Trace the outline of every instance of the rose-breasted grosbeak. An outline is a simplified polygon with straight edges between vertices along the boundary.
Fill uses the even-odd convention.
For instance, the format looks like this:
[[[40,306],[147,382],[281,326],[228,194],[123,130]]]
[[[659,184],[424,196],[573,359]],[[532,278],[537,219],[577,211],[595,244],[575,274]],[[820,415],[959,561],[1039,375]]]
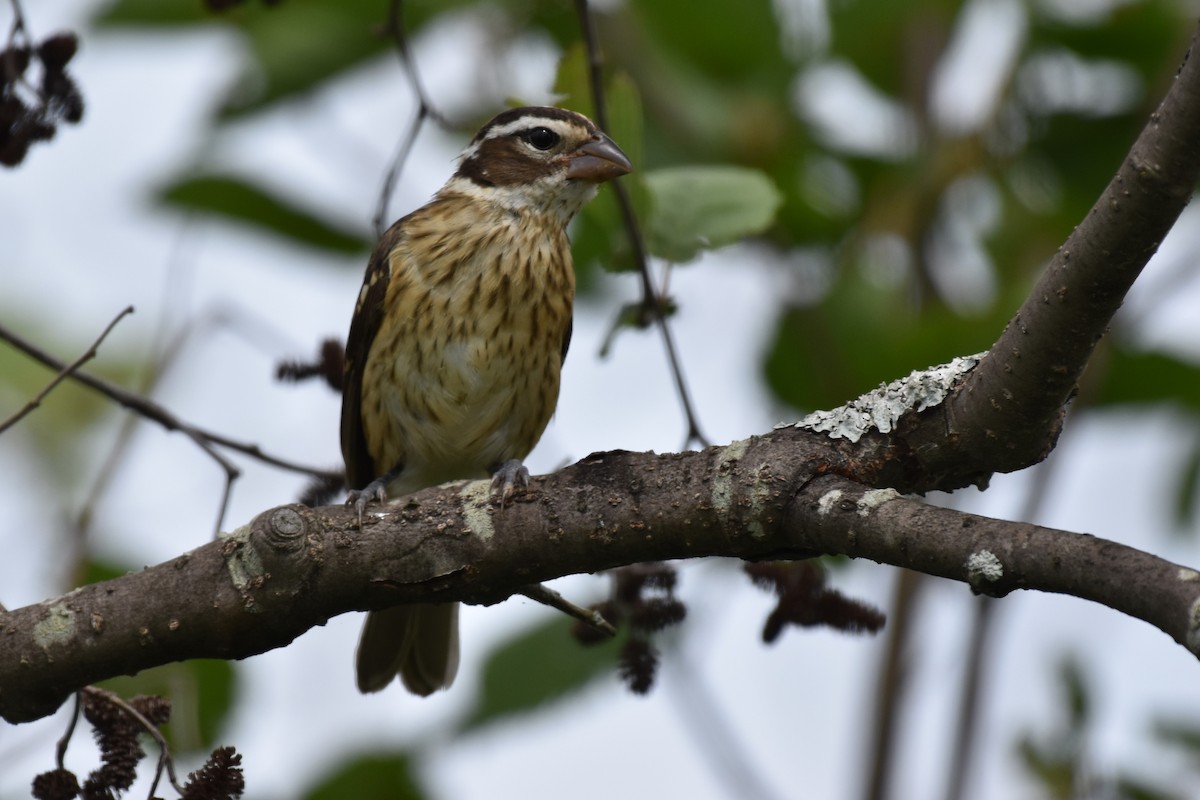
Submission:
[[[479,478],[491,473],[504,501],[529,480],[521,460],[533,449],[554,410],[571,331],[575,279],[566,225],[605,181],[631,171],[631,164],[619,148],[585,116],[558,108],[532,107],[507,110],[487,123],[460,156],[457,171],[429,203],[393,224],[374,249],[357,302],[347,342],[340,436],[351,498],[361,512],[368,502],[402,495],[451,480]],[[362,692],[379,691],[398,673],[407,689],[422,696],[451,685],[458,667],[457,604],[401,606],[368,614],[357,653],[357,683]]]

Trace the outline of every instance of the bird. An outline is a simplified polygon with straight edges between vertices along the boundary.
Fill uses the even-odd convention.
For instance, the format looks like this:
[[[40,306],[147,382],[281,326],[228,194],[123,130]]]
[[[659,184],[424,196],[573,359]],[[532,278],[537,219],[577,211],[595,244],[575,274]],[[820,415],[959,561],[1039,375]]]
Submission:
[[[518,107],[501,112],[483,126],[459,155],[455,172],[428,203],[398,220],[382,235],[369,260],[346,340],[340,434],[350,503],[361,517],[367,506],[453,480],[491,478],[502,507],[528,488],[529,474],[522,462],[539,440],[557,405],[561,369],[571,339],[575,279],[567,225],[605,182],[632,171],[630,160],[614,141],[584,115],[556,107]],[[424,697],[453,684],[459,662],[458,603],[401,605],[368,613],[356,654],[356,684],[362,693],[381,691],[397,676],[411,693]]]

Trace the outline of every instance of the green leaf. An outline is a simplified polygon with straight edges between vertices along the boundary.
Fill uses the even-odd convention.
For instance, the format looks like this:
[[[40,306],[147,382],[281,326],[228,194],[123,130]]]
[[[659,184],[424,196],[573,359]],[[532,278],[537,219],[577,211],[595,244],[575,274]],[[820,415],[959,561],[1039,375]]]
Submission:
[[[629,4],[629,13],[640,22],[652,40],[650,47],[638,49],[666,50],[695,69],[703,70],[708,81],[747,85],[758,91],[784,91],[794,75],[794,66],[784,55],[780,46],[781,37],[779,20],[773,3],[768,0],[742,0],[736,4],[723,0],[636,0]]]
[[[1190,719],[1180,718],[1176,719],[1161,719],[1156,721],[1154,725],[1154,734],[1156,739],[1168,745],[1173,745],[1182,749],[1186,752],[1194,764],[1200,764],[1200,724]]]
[[[345,797],[357,800],[423,800],[427,795],[413,776],[408,753],[400,752],[362,755],[342,765],[322,779],[303,796],[308,800],[340,800]]]
[[[1067,655],[1062,658],[1058,666],[1060,682],[1068,715],[1069,725],[1068,730],[1075,741],[1081,741],[1091,723],[1091,693],[1087,677],[1079,660],[1073,655]]]
[[[691,260],[703,249],[716,248],[762,232],[771,225],[783,197],[771,180],[761,171],[733,166],[686,166],[660,169],[645,173],[643,178],[649,193],[651,210],[647,230],[647,247],[653,255],[678,263]]]
[[[617,640],[589,646],[580,645],[570,634],[572,622],[557,616],[507,642],[490,654],[484,667],[480,700],[473,712],[462,724],[461,732],[469,732],[517,714],[526,713],[572,696],[598,677],[611,672],[616,662]]]
[[[1089,401],[1094,405],[1123,404],[1158,404],[1169,402],[1189,411],[1200,411],[1200,366],[1166,353],[1136,350],[1125,343],[1113,340],[1103,363],[1103,384]]]
[[[1200,440],[1196,440],[1193,444],[1181,468],[1176,471],[1178,478],[1174,516],[1177,529],[1181,533],[1193,531],[1192,523],[1197,517],[1197,511],[1200,504]]]
[[[265,230],[303,245],[338,253],[360,253],[370,248],[371,242],[366,235],[337,227],[260,188],[234,177],[209,176],[185,179],[163,190],[160,196],[165,203],[182,209],[207,212]]]

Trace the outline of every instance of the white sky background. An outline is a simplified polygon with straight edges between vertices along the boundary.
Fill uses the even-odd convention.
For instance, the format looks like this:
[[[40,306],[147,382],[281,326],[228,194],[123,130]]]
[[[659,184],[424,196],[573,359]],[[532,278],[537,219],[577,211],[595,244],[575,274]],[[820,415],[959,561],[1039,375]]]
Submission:
[[[82,350],[122,306],[137,306],[99,353],[151,350],[161,313],[178,322],[213,309],[235,309],[272,333],[248,337],[227,328],[191,340],[155,398],[183,418],[305,463],[337,465],[337,399],[322,386],[280,387],[271,377],[280,357],[308,355],[319,337],[344,333],[363,265],[320,258],[243,230],[164,213],[150,203],[150,190],[198,158],[200,122],[236,73],[237,43],[217,32],[194,37],[91,35],[84,31],[83,49],[71,66],[88,103],[84,124],[35,149],[20,170],[0,173],[0,314],[9,326],[30,331],[38,314],[51,314],[57,340],[44,344],[67,358]],[[280,649],[240,664],[244,693],[225,739],[244,755],[250,797],[291,797],[350,752],[420,741],[433,753],[423,772],[434,798],[671,796],[704,800],[730,797],[684,728],[670,662],[652,697],[638,700],[610,679],[577,702],[462,741],[444,741],[440,734],[470,701],[482,657],[493,644],[551,612],[520,599],[464,612],[464,666],[454,690],[421,702],[395,689],[366,698],[354,691],[351,663],[361,617],[348,614]],[[789,631],[770,649],[756,639],[771,602],[723,563],[683,571],[687,668],[701,677],[760,778],[779,797],[848,798],[861,790],[875,673],[884,641]],[[1146,624],[1071,598],[1019,592],[1001,603],[980,764],[970,796],[999,799],[1030,793],[1009,755],[1017,730],[1048,731],[1058,705],[1052,665],[1059,653],[1078,651],[1097,689],[1099,767],[1141,765],[1147,777],[1175,774],[1147,732],[1148,711],[1200,715],[1196,659]],[[250,168],[288,190],[354,220],[370,220],[384,166],[412,110],[403,79],[389,57],[320,96],[256,121],[218,147],[219,162]],[[757,250],[736,249],[674,272],[671,287],[681,306],[675,335],[705,430],[718,443],[765,431],[783,415],[760,382],[760,357],[774,320],[765,312],[790,285],[783,264],[764,264]],[[675,451],[682,441],[683,425],[657,337],[625,334],[607,362],[594,357],[612,314],[638,291],[633,278],[616,276],[580,305],[558,413],[529,464],[536,473],[600,449]],[[1196,545],[1165,536],[1170,495],[1155,477],[1184,451],[1172,418],[1114,414],[1073,424],[1061,442],[1044,524],[1103,535],[1192,565],[1200,563]],[[207,541],[223,479],[221,472],[187,440],[143,423],[133,453],[97,512],[96,546],[131,563],[156,563]],[[936,580],[923,597],[915,689],[905,727],[896,797],[934,797],[941,791],[970,602],[966,586]],[[57,520],[76,513],[82,488],[64,486],[61,504],[25,466],[18,428],[1,441],[0,599],[13,608],[62,592],[55,555]],[[1129,300],[1148,340],[1198,351],[1195,277],[1151,309],[1138,303],[1196,244],[1197,214],[1192,214]],[[64,725],[62,715],[18,728],[0,723],[0,798],[26,796],[32,776],[53,766],[53,746]],[[391,209],[396,217],[422,203],[447,177],[460,143],[428,130],[408,164]],[[463,27],[422,38],[416,52],[432,97],[468,104],[467,73],[454,67]],[[247,472],[236,487],[226,529],[295,496],[295,477],[239,460]],[[1001,518],[1015,514],[1031,476],[998,477],[988,494],[966,493],[955,501]],[[886,606],[895,571],[863,562],[834,578],[847,593]],[[27,22],[37,38],[86,19],[90,2],[26,3]],[[540,50],[499,93],[535,97],[552,75],[553,52]],[[80,443],[81,487],[91,482],[109,440]],[[79,732],[67,764],[82,775],[93,763],[91,743]],[[603,581],[577,576],[559,587],[579,597],[605,590]]]

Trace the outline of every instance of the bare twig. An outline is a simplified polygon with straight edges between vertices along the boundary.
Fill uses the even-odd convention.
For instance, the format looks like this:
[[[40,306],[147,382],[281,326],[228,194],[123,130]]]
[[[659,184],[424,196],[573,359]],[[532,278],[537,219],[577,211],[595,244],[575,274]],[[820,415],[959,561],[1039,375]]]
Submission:
[[[617,630],[597,611],[584,608],[572,603],[556,591],[542,584],[532,584],[519,590],[518,593],[528,598],[558,610],[600,632],[611,637],[617,635]]]
[[[753,768],[751,756],[741,739],[736,735],[733,725],[721,709],[720,704],[685,654],[677,652],[668,662],[671,680],[664,682],[680,714],[687,722],[682,726],[702,754],[702,760],[716,777],[724,783],[728,796],[756,800],[774,800],[780,797]]]
[[[43,389],[21,409],[0,424],[0,433],[4,432],[37,408],[50,392],[85,363],[95,357],[99,346],[119,321],[127,315],[134,312],[133,306],[128,306],[112,319],[102,332],[86,351],[70,364],[63,367]]]
[[[403,167],[406,162],[421,128],[429,112],[422,103],[399,144],[388,169],[381,187],[372,224],[377,239],[381,238],[387,229],[389,222],[388,204]]]
[[[20,0],[9,0],[14,16],[10,31],[9,37],[10,43],[14,42],[18,34],[23,35],[28,43],[28,35],[23,12],[21,5]]]
[[[910,642],[914,600],[924,581],[924,574],[902,569],[898,574],[892,602],[888,606],[889,632],[885,655],[880,666],[874,713],[870,729],[867,782],[863,789],[864,800],[885,800],[889,795],[895,761],[895,745],[901,707],[907,694],[908,684],[908,646]]]
[[[995,622],[1000,610],[996,599],[985,595],[974,598],[974,615],[971,621],[970,635],[964,657],[964,672],[963,683],[958,700],[958,713],[951,751],[948,759],[949,771],[945,794],[946,800],[957,800],[970,796],[965,793],[972,769],[975,744],[978,737],[980,709],[985,697],[990,662],[987,657],[996,629]],[[1051,458],[1034,467],[1024,503],[1016,519],[1031,523],[1040,515],[1050,494],[1048,490],[1063,460]],[[1086,398],[1078,398],[1076,402],[1086,402]]]
[[[411,50],[404,21],[403,0],[392,0],[389,9],[386,31],[394,39],[398,56],[411,89],[417,100],[418,108],[408,130],[402,138],[383,181],[373,220],[373,228],[377,238],[382,236],[388,225],[388,202],[417,137],[425,121],[429,119],[446,128],[453,127],[434,106],[423,86]]]
[[[710,443],[701,431],[664,309],[664,298],[655,292],[650,273],[649,261],[643,237],[628,193],[621,181],[613,181],[612,185],[641,279],[644,308],[651,314],[660,333],[686,420],[687,430],[684,448],[697,444],[706,448]],[[604,130],[609,130],[607,109],[603,87],[602,64],[597,36],[587,0],[575,0],[588,61],[590,88],[595,109],[596,123]]]
[[[257,445],[238,441],[225,436],[207,431],[182,420],[163,407],[145,397],[126,390],[81,370],[69,373],[70,378],[100,393],[137,414],[158,424],[167,430],[182,432],[224,469],[227,480],[218,521],[218,528],[223,519],[233,481],[240,475],[240,470],[216,449],[215,445],[242,453],[262,462],[281,469],[317,477],[331,478],[336,472],[303,465],[267,454]],[[0,324],[0,338],[51,369],[62,370],[66,367],[61,361]]]
[[[66,752],[80,716],[81,708],[81,697],[79,691],[74,694],[74,703],[70,721],[66,730],[56,745],[56,767],[61,770],[65,768],[65,758]]]

